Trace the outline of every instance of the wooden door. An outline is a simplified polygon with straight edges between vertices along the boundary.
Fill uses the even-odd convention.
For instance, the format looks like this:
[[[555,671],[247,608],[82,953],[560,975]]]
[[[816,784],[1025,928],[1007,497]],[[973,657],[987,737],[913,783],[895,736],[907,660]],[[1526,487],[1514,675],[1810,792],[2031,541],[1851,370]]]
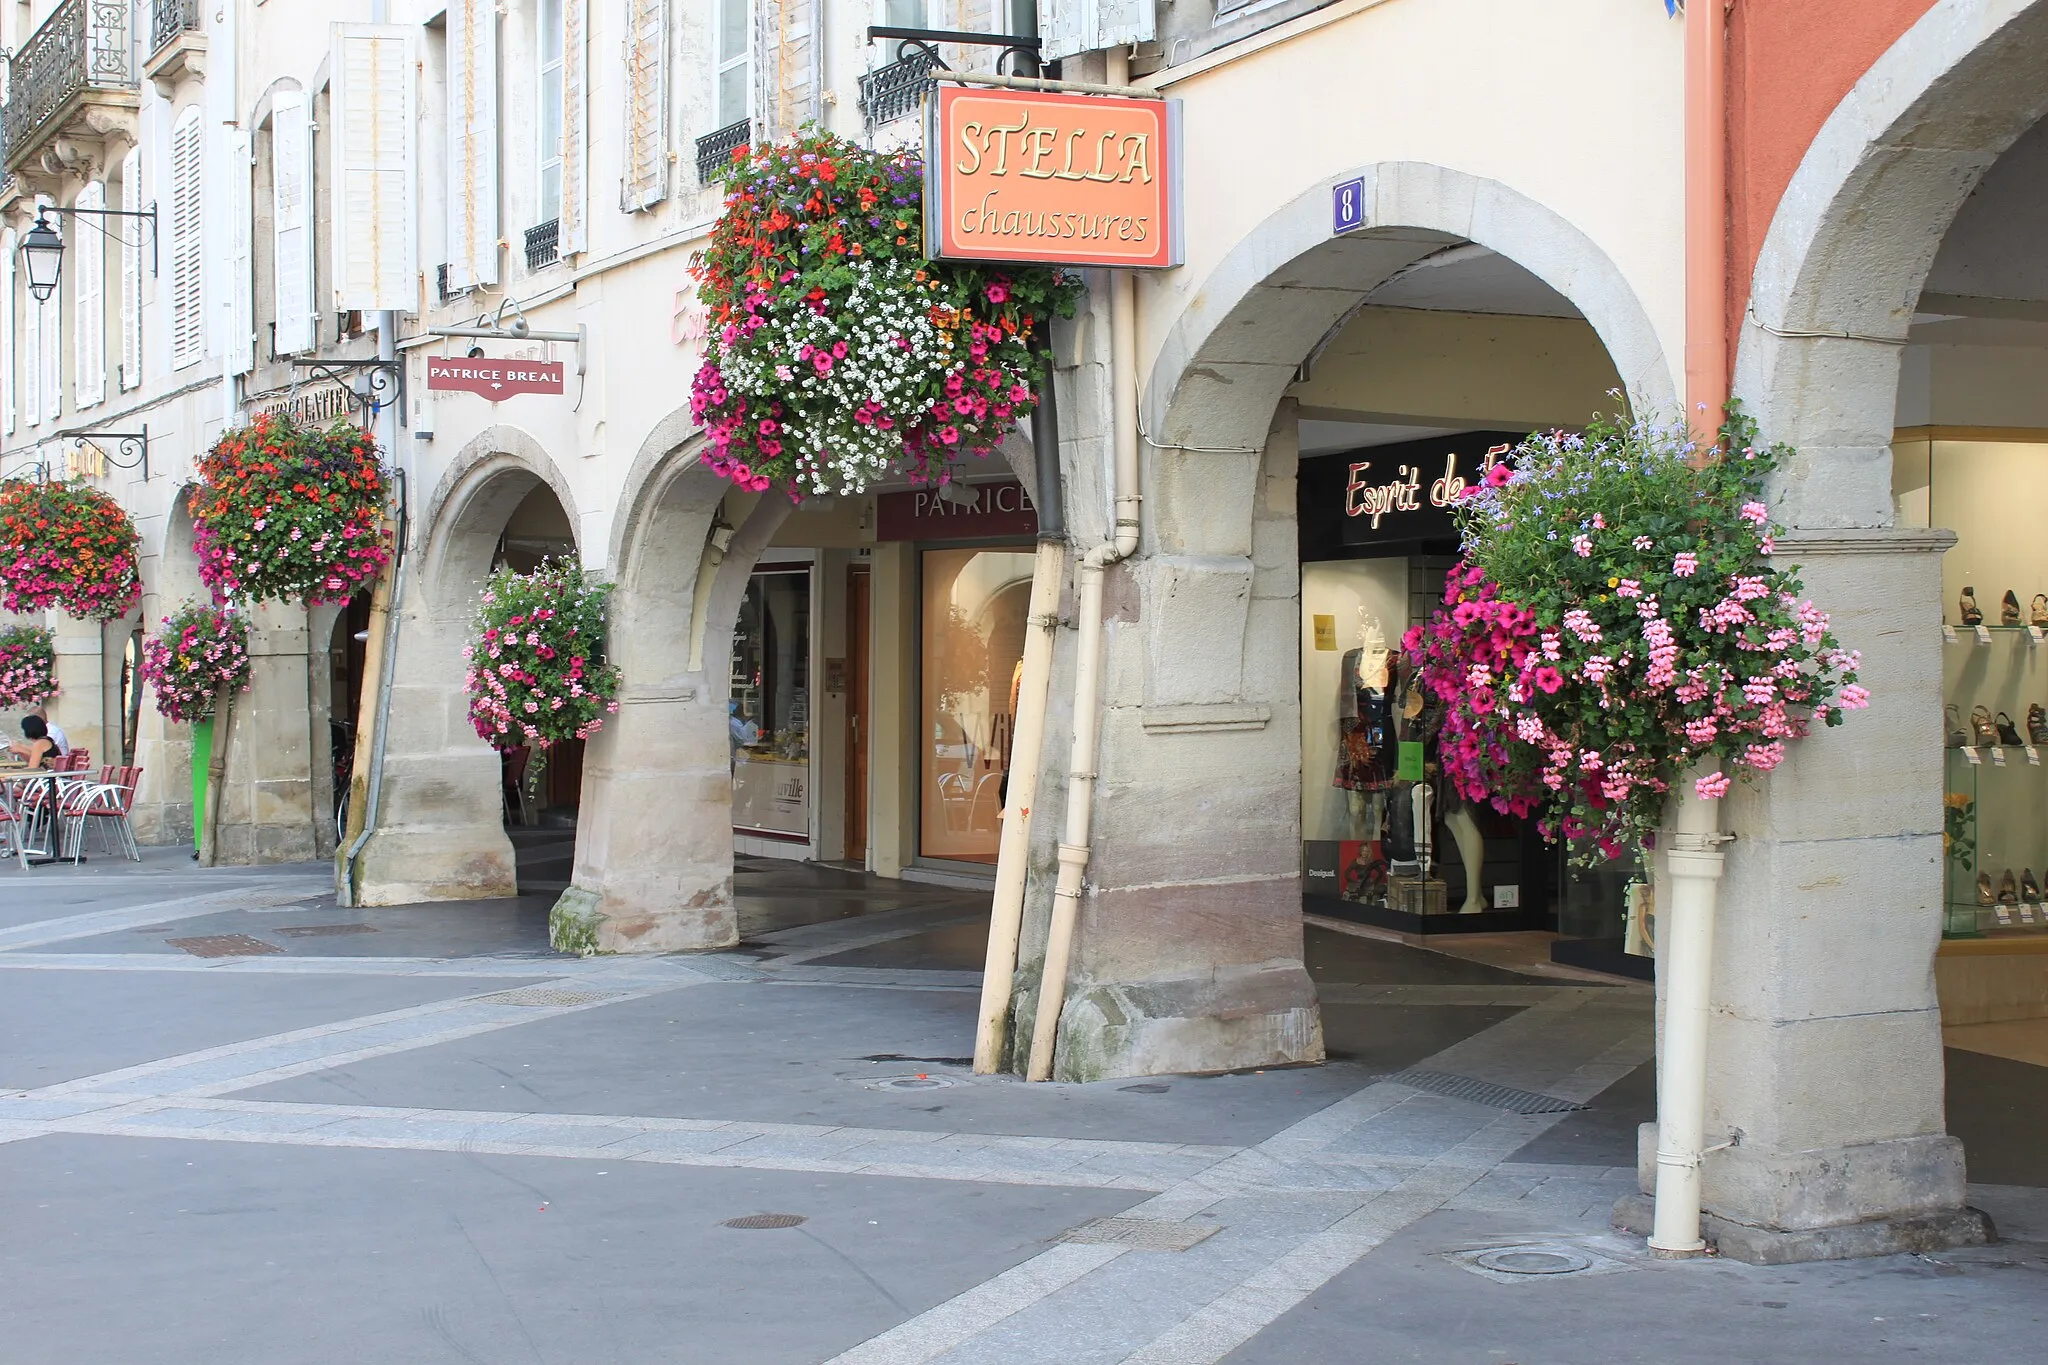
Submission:
[[[846,630],[847,670],[844,859],[864,864],[867,851],[869,772],[870,595],[870,569],[863,564],[849,567]]]

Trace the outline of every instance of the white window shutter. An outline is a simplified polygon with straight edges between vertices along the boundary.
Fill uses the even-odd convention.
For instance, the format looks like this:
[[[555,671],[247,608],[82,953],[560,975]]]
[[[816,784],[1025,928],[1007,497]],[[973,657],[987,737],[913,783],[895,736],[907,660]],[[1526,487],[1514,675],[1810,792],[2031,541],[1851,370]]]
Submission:
[[[17,407],[15,324],[16,313],[15,290],[15,268],[16,234],[14,228],[0,229],[0,430],[9,435],[16,431]]]
[[[497,115],[498,59],[496,0],[447,0],[449,180],[447,262],[451,287],[497,283],[499,255]]]
[[[75,273],[72,288],[74,311],[74,382],[76,407],[82,409],[98,404],[105,399],[105,236],[94,228],[108,219],[89,219],[74,236],[73,248]],[[105,209],[105,186],[96,180],[83,186],[74,200],[76,208],[91,210]]]
[[[121,298],[120,302],[121,350],[119,365],[119,388],[125,391],[138,387],[141,382],[141,352],[142,226],[140,220],[127,220],[134,228],[121,234]],[[131,148],[123,158],[121,173],[122,208],[127,211],[141,211],[141,157],[139,148]]]
[[[238,375],[250,372],[255,365],[253,253],[253,138],[248,128],[236,128],[228,133],[228,162],[230,243],[227,309],[227,334],[223,344],[229,373]]]
[[[558,250],[563,256],[588,250],[588,102],[589,74],[588,51],[589,0],[563,0],[563,91],[561,163],[562,199],[558,225]]]
[[[1040,0],[1041,59],[1049,61],[1101,49],[1151,41],[1156,37],[1154,0]]]
[[[627,0],[625,50],[625,162],[620,206],[628,213],[645,209],[665,199],[668,191],[667,85],[667,0]]]
[[[303,91],[280,91],[272,104],[271,136],[275,351],[281,355],[295,355],[311,350],[316,344],[311,215],[312,128]]]
[[[63,409],[62,394],[62,315],[58,296],[53,296],[49,302],[41,305],[43,337],[41,375],[42,390],[41,405],[45,417],[54,423],[61,419]]]
[[[202,127],[200,111],[196,106],[187,108],[173,127],[171,142],[172,203],[171,208],[171,364],[174,369],[194,364],[203,357],[205,340],[203,304],[204,296]]]
[[[335,309],[413,311],[417,308],[415,28],[398,25],[333,24],[331,91],[334,206],[331,217]]]
[[[21,299],[23,314],[22,360],[19,392],[22,420],[29,426],[39,425],[41,417],[42,328],[42,307],[24,287]]]

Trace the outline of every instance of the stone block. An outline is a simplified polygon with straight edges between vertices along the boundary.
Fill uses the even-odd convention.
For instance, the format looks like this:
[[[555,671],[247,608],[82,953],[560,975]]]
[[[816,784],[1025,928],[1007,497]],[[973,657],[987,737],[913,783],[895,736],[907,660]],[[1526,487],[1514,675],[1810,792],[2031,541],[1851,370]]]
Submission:
[[[1818,1150],[1937,1135],[1944,1131],[1944,1066],[1938,1009],[1787,1021],[1752,1019],[1717,1011],[1709,1036],[1708,1129],[1710,1143],[1738,1133],[1745,1148],[1769,1153]]]
[[[1284,282],[1268,281],[1249,290],[1214,327],[1202,343],[1201,355],[1205,361],[1260,362],[1277,357],[1304,357],[1358,300],[1360,290],[1347,286],[1325,287],[1326,282],[1297,279]]]
[[[1313,982],[1297,964],[1248,968],[1229,967],[1192,977],[1078,985],[1068,996],[1062,1015],[1055,1079],[1076,1082],[1161,1074],[1184,1074],[1315,1063],[1324,1059],[1323,1039]]]
[[[1144,509],[1156,554],[1248,556],[1252,553],[1252,515],[1261,459],[1257,454],[1199,452],[1154,448],[1149,450]]]
[[[550,913],[550,940],[556,950],[587,955],[599,953],[708,951],[733,946],[739,939],[729,880],[718,888],[706,888],[687,900],[636,904],[632,897],[613,889],[602,891],[574,885],[562,894]]]
[[[1701,1236],[1720,1256],[1754,1265],[1779,1265],[1906,1254],[1926,1254],[1967,1246],[1984,1245],[1996,1240],[1996,1230],[1989,1216],[1975,1208],[1963,1207],[1919,1217],[1882,1218],[1815,1229],[1784,1230],[1754,1227],[1710,1214],[1702,1214]],[[1625,1195],[1614,1206],[1612,1223],[1618,1230],[1646,1237],[1654,1226],[1654,1198],[1644,1194]]]
[[[1147,705],[1173,705],[1237,700],[1240,696],[1245,629],[1250,600],[1252,568],[1248,557],[1160,556],[1146,563]]]
[[[356,868],[358,905],[399,905],[433,901],[490,899],[516,896],[517,888],[513,848],[500,823],[459,826],[379,826],[362,849]]]
[[[1210,970],[1301,962],[1300,876],[1291,871],[1221,882],[1176,882],[1087,891],[1083,898],[1076,934],[1077,972],[1086,979],[1123,981],[1182,976],[1197,977]]]

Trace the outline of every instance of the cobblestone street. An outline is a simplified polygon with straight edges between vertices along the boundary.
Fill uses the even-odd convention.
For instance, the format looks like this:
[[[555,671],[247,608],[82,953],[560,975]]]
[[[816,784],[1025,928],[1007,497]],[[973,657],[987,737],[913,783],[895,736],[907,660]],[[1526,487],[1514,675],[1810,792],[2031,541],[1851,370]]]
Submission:
[[[974,893],[776,864],[744,863],[742,949],[697,957],[567,959],[544,949],[545,895],[478,905],[337,911],[324,867],[203,872],[156,851],[139,867],[46,868],[0,883],[0,1270],[8,1284],[9,1362],[806,1362],[1619,1361],[2018,1359],[2039,1339],[2048,1199],[2036,1188],[1976,1187],[2009,1241],[1970,1252],[1779,1268],[1655,1261],[1606,1224],[1613,1200],[1633,1188],[1633,1127],[1650,1106],[1648,994],[1642,987],[1523,973],[1310,927],[1334,1061],[1320,1068],[1075,1086],[973,1077],[967,1067],[981,908]],[[528,845],[528,872],[544,880],[549,848]]]

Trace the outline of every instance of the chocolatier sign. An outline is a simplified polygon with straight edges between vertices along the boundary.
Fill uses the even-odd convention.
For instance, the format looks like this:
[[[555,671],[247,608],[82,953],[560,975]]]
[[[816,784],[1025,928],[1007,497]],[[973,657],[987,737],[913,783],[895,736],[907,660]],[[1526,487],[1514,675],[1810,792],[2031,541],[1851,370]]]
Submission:
[[[430,356],[427,360],[427,381],[429,390],[469,392],[496,401],[525,394],[561,395],[564,390],[564,367],[561,362]]]
[[[925,247],[934,259],[1165,269],[1182,263],[1178,101],[940,85],[927,101]]]

